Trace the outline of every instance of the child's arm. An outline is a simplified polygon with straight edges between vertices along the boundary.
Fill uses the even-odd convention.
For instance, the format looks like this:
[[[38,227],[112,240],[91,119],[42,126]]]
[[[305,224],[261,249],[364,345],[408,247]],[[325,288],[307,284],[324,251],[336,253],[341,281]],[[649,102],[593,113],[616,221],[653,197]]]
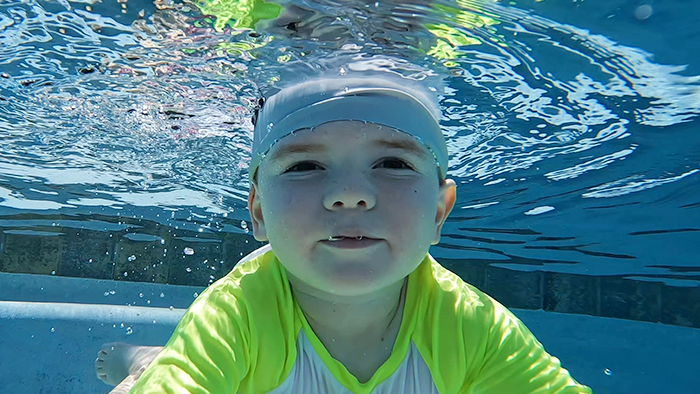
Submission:
[[[123,380],[108,393],[111,394],[128,394],[135,383],[137,379],[137,377],[133,375],[129,375]]]
[[[486,353],[479,371],[471,385],[470,393],[491,394],[528,394],[532,393],[551,394],[592,394],[591,389],[578,383],[572,378],[567,370],[561,367],[560,361],[548,354],[527,327],[508,310],[500,304],[496,304],[493,313],[493,322],[486,347]]]
[[[237,392],[242,379],[246,376],[249,368],[249,355],[245,312],[236,307],[235,301],[226,293],[208,291],[199,296],[184,315],[167,344],[136,381],[129,393],[134,394],[156,394],[182,392],[201,394],[233,393]]]

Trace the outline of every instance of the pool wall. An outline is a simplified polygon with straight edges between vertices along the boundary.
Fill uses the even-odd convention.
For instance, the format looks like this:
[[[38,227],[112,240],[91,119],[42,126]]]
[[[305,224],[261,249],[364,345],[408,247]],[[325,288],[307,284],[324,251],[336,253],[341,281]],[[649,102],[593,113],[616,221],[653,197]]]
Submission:
[[[103,343],[119,341],[145,345],[164,345],[186,308],[203,288],[195,287],[71,278],[64,278],[36,275],[0,273],[0,297],[5,298],[11,294],[26,301],[0,301],[0,393],[58,394],[79,393],[108,393],[111,388],[96,378],[93,367],[96,355]],[[596,394],[639,394],[692,393],[700,385],[697,356],[700,352],[700,330],[654,323],[540,311],[513,309],[544,345],[549,352],[559,358],[577,380],[592,387]],[[153,297],[150,306],[128,306],[124,304],[138,300],[144,304]],[[94,304],[99,300],[106,304]]]
[[[176,231],[160,224],[140,219],[121,218],[119,223],[108,222],[114,218],[95,217],[91,222],[64,220],[0,220],[0,272],[36,274],[64,278],[77,277],[110,280],[116,283],[137,282],[204,287],[228,273],[242,257],[264,245],[248,234],[230,233],[203,233],[181,229]],[[566,272],[552,272],[538,260],[531,260],[528,265],[517,261],[521,257],[502,261],[457,258],[466,254],[447,234],[438,246],[431,248],[431,253],[443,265],[464,279],[492,296],[508,307],[515,308],[626,319],[700,328],[700,283],[695,276],[676,274],[677,278],[662,277],[598,276]],[[115,303],[100,295],[93,297],[81,297],[79,303]],[[0,290],[0,300],[28,301],[10,292]],[[123,299],[122,305],[159,306],[140,304],[139,298]],[[94,229],[82,228],[88,224]],[[568,269],[584,270],[573,266]]]

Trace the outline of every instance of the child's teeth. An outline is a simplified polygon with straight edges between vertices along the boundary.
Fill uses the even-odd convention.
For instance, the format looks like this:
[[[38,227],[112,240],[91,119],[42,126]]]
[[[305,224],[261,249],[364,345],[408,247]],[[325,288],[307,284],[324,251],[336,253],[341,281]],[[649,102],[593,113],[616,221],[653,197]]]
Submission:
[[[362,236],[354,237],[343,237],[343,236],[335,238],[331,236],[330,235],[328,241],[337,241],[342,240],[347,238],[352,239],[361,240],[365,237]]]

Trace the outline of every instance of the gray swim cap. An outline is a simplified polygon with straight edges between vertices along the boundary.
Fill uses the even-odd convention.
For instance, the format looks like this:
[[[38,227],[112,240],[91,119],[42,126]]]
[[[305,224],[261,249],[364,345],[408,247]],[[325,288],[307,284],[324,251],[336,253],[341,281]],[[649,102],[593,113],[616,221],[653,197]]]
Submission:
[[[442,180],[446,177],[448,158],[447,148],[439,123],[441,113],[436,99],[426,92],[414,87],[408,82],[398,77],[388,76],[384,77],[347,78],[337,77],[311,80],[283,89],[269,98],[260,111],[255,125],[252,158],[249,173],[251,183],[258,167],[266,154],[275,143],[292,132],[302,129],[315,127],[328,122],[344,120],[364,121],[391,127],[411,135],[429,149],[435,158]]]

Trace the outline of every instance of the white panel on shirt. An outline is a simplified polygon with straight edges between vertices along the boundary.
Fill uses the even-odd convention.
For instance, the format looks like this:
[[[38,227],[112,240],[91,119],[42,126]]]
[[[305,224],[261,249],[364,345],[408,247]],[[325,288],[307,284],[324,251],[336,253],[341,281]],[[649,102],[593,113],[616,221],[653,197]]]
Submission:
[[[297,355],[295,363],[288,377],[283,384],[268,394],[354,394],[350,390],[338,382],[316,352],[303,330],[300,330],[297,341]],[[433,380],[429,369],[412,340],[407,354],[397,370],[386,380],[380,383],[372,393],[377,394],[393,394],[397,393],[410,394],[439,394]]]

